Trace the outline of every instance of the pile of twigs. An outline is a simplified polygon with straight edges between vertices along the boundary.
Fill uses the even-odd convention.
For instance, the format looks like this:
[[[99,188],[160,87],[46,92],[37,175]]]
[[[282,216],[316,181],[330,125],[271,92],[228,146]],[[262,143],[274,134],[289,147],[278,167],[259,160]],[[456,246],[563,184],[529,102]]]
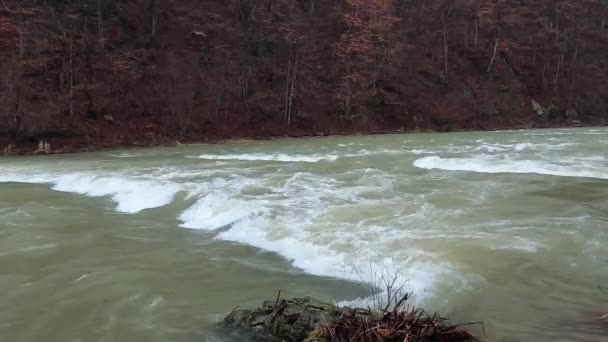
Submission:
[[[472,324],[451,324],[448,320],[436,315],[429,315],[422,309],[406,305],[409,296],[405,295],[389,310],[385,309],[379,310],[365,309],[345,309],[336,321],[324,324],[322,335],[330,342],[398,342],[476,342],[481,341],[462,328]]]

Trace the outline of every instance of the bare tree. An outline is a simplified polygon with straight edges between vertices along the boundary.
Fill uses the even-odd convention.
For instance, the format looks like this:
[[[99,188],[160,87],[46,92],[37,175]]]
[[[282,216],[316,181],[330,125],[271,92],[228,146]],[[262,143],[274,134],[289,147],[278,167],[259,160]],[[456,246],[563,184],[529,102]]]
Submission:
[[[608,13],[608,0],[602,0],[603,10],[602,21],[600,30],[603,31],[604,31],[605,28],[607,23]]]
[[[314,14],[315,12],[318,0],[313,0],[309,1],[310,3],[310,14]]]
[[[14,72],[9,70],[6,75],[1,75],[1,81],[8,92],[2,107],[3,107],[4,113],[0,112],[0,119],[5,125],[0,126],[0,133],[3,129],[5,132],[13,132],[16,136],[20,135],[23,128],[22,112],[21,103],[22,105],[21,87],[18,83],[18,81],[15,76]]]
[[[490,43],[492,45],[493,53],[492,51],[492,56],[487,69],[487,73],[490,73],[496,58],[497,53],[500,41],[500,29],[496,29],[494,33],[492,35]]]
[[[577,60],[579,53],[578,45],[576,45],[575,48],[570,65],[570,70],[571,78],[568,97],[568,106],[571,106],[573,99],[574,89],[576,77],[576,70]]]
[[[70,74],[69,81],[69,113],[70,117],[74,117],[74,106],[73,102],[74,90],[73,92],[74,84],[74,77],[73,54],[74,56],[73,49],[73,39],[72,35],[70,35],[69,46],[69,70]]]
[[[285,106],[284,121],[287,122],[290,110],[290,86],[291,64],[291,56],[292,52],[291,45],[290,46],[288,60],[288,65],[286,77],[286,83],[285,102]]]
[[[291,87],[289,101],[289,111],[287,119],[287,124],[289,125],[291,124],[293,107],[293,101],[295,96],[298,68],[298,50],[296,50],[294,65],[294,68],[292,76]]]
[[[555,77],[554,80],[554,91],[557,95],[558,88],[558,86],[560,71],[561,65],[563,64],[564,56],[563,54],[559,56],[557,64]]]
[[[545,48],[543,60],[543,68],[541,78],[541,87],[544,91],[545,88],[546,82],[546,76],[549,58],[550,53],[552,45],[552,39],[553,38],[549,37],[546,43]]]
[[[25,57],[24,37],[24,28],[22,24],[21,27],[19,29],[19,58],[23,60]]]
[[[444,0],[446,15],[448,17],[450,17],[454,8],[455,2],[455,0]]]
[[[465,26],[464,24],[465,30],[465,47],[464,45],[465,51],[465,55],[469,54],[468,53],[469,45],[469,22],[465,22]]]
[[[447,11],[446,9],[446,13],[443,14],[442,19],[442,24],[443,28],[442,33],[443,41],[444,67],[444,76],[447,81],[448,76],[449,58],[448,37]]]
[[[159,6],[160,0],[150,0],[150,39],[153,45],[156,39],[156,38],[158,22],[158,18]]]
[[[444,65],[444,76],[446,80],[448,79],[449,59],[449,33],[448,20],[452,13],[455,2],[455,0],[444,0],[444,7],[442,15],[442,33],[443,43]]]
[[[476,1],[475,4],[474,24],[474,46],[477,47],[478,43],[479,21],[480,23],[479,8],[479,1]]]
[[[554,10],[555,17],[554,20],[554,26],[556,38],[556,41],[559,40],[560,30],[560,22],[563,6],[559,5],[561,4],[556,4]]]
[[[285,104],[286,102],[284,122],[288,125],[290,125],[292,121],[293,105],[294,100],[296,93],[297,78],[298,68],[298,51],[296,47],[295,51],[295,55],[292,67],[292,48],[290,44],[290,50],[286,80],[286,93]]]
[[[103,17],[103,0],[97,0],[97,4],[98,34],[98,40],[100,48],[103,50],[105,46],[104,38]]]

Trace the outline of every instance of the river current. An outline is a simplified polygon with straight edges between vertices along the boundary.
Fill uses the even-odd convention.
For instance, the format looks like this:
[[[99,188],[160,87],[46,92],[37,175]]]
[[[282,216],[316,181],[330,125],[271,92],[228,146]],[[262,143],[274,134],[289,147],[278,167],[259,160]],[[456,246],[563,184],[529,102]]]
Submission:
[[[456,321],[484,321],[485,332],[478,331],[487,341],[606,341],[608,328],[590,319],[598,312],[608,312],[608,215],[600,210],[608,208],[608,128],[337,137],[107,151],[80,154],[0,159],[0,341],[202,341],[210,327],[236,306],[254,306],[282,291],[284,296],[306,296],[356,305],[368,304],[368,283],[376,283],[384,276],[396,277],[414,295],[413,300],[430,311],[438,311]]]

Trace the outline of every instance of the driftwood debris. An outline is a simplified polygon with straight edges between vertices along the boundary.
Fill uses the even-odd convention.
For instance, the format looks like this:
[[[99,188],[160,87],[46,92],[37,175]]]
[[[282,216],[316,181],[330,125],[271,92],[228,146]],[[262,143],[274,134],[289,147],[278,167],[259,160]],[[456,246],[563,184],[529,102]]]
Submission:
[[[481,341],[463,328],[468,324],[452,324],[448,320],[437,315],[430,315],[420,308],[408,306],[407,302],[409,296],[405,296],[395,303],[391,310],[383,309],[378,310],[345,308],[308,298],[296,298],[288,300],[280,300],[280,293],[276,301],[264,302],[262,307],[252,310],[236,308],[223,320],[226,327],[248,331],[255,341],[323,342],[357,342],[370,341],[453,342]]]

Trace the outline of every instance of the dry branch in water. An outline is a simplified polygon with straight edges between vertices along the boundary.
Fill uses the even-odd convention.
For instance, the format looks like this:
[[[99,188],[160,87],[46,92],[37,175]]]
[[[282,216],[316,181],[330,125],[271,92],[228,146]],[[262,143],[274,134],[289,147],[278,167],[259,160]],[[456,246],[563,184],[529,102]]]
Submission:
[[[260,341],[323,342],[365,342],[370,341],[381,342],[385,341],[432,342],[475,342],[481,341],[463,328],[472,324],[453,324],[448,320],[436,314],[430,315],[420,308],[407,305],[410,295],[404,295],[394,302],[392,309],[373,309],[341,308],[331,304],[320,302],[311,298],[296,298],[289,300],[280,300],[280,293],[276,300],[265,302],[262,307],[254,310],[236,309],[225,318],[224,323],[227,327],[244,330]]]
[[[324,335],[327,341],[336,342],[393,341],[421,341],[428,342],[435,341],[440,342],[463,341],[481,341],[462,328],[472,324],[452,324],[446,319],[436,314],[430,315],[420,308],[407,306],[409,295],[404,295],[390,311],[384,310],[377,312],[371,310],[351,309],[345,310],[336,321],[325,325]]]

